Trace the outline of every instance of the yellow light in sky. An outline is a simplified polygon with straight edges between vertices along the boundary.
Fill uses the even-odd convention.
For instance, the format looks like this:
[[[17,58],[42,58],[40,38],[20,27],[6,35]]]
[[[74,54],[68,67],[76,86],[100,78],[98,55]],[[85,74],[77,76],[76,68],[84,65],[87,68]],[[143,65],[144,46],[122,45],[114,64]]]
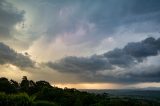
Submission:
[[[0,65],[0,71],[1,69],[0,76],[1,77],[5,77],[9,79],[13,79],[17,81],[21,81],[22,77],[25,76],[30,77],[31,76],[30,73],[26,72],[28,71],[23,71],[21,70],[17,67],[13,65],[9,64],[4,64],[6,65]]]
[[[76,84],[56,84],[55,86],[62,88],[66,88],[65,87],[69,88],[84,89],[121,89],[122,87],[123,86],[119,84],[107,83],[78,83]]]

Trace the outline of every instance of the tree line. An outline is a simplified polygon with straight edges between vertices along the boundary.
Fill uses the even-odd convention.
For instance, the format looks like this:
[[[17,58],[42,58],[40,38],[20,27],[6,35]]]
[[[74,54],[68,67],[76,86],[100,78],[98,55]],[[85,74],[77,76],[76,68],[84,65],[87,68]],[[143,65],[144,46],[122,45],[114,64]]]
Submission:
[[[7,78],[1,77],[0,80],[0,106],[160,106],[160,102],[158,101],[154,101],[142,99],[137,99],[130,97],[113,97],[106,93],[99,94],[84,92],[77,90],[73,88],[72,89],[66,88],[63,89],[56,87],[51,86],[47,81],[38,81],[34,82],[33,80],[28,80],[26,76],[25,75],[22,79],[22,80],[19,84],[17,81],[13,80],[8,80]]]

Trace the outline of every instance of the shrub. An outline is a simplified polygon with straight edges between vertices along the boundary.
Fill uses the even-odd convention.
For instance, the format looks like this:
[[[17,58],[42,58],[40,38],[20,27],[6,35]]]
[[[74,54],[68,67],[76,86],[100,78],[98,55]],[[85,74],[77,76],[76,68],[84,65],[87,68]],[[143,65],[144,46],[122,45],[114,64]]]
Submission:
[[[32,106],[32,105],[34,99],[33,98],[28,96],[26,93],[14,94],[8,95],[4,93],[0,93],[0,106]]]

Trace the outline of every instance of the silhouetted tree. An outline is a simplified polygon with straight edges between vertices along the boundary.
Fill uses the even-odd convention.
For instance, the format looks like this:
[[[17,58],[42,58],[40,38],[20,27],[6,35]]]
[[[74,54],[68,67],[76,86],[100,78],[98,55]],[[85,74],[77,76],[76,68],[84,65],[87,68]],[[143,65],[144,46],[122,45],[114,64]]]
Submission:
[[[52,88],[52,87],[48,82],[44,81],[37,81],[36,84],[36,88],[39,90],[45,87],[48,88]]]
[[[20,84],[20,87],[21,91],[26,92],[28,92],[29,86],[29,81],[26,76],[23,76],[22,80]]]
[[[14,93],[16,90],[14,86],[9,82],[7,78],[2,77],[1,79],[0,77],[0,90],[1,92],[10,93]]]
[[[34,81],[30,80],[29,83],[28,94],[31,95],[37,93],[38,91],[36,88],[37,85],[36,84]]]
[[[11,79],[10,82],[15,88],[19,88],[20,87],[18,82]]]

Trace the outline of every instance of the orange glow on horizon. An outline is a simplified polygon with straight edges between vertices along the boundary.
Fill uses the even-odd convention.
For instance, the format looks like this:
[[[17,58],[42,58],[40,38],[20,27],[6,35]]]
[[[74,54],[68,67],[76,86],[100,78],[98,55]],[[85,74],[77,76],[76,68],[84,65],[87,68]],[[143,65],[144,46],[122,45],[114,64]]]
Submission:
[[[55,86],[62,88],[66,88],[65,87],[69,88],[84,89],[121,89],[122,87],[123,86],[119,84],[107,83],[78,83],[76,84],[56,84]]]
[[[61,84],[59,83],[55,84],[56,87],[63,88],[67,87],[68,88],[84,89],[129,89],[140,88],[155,87],[160,87],[160,83],[152,82],[148,83],[141,83],[128,85],[126,84],[127,85],[123,84],[109,83],[77,83],[75,84],[71,83],[65,84]]]

